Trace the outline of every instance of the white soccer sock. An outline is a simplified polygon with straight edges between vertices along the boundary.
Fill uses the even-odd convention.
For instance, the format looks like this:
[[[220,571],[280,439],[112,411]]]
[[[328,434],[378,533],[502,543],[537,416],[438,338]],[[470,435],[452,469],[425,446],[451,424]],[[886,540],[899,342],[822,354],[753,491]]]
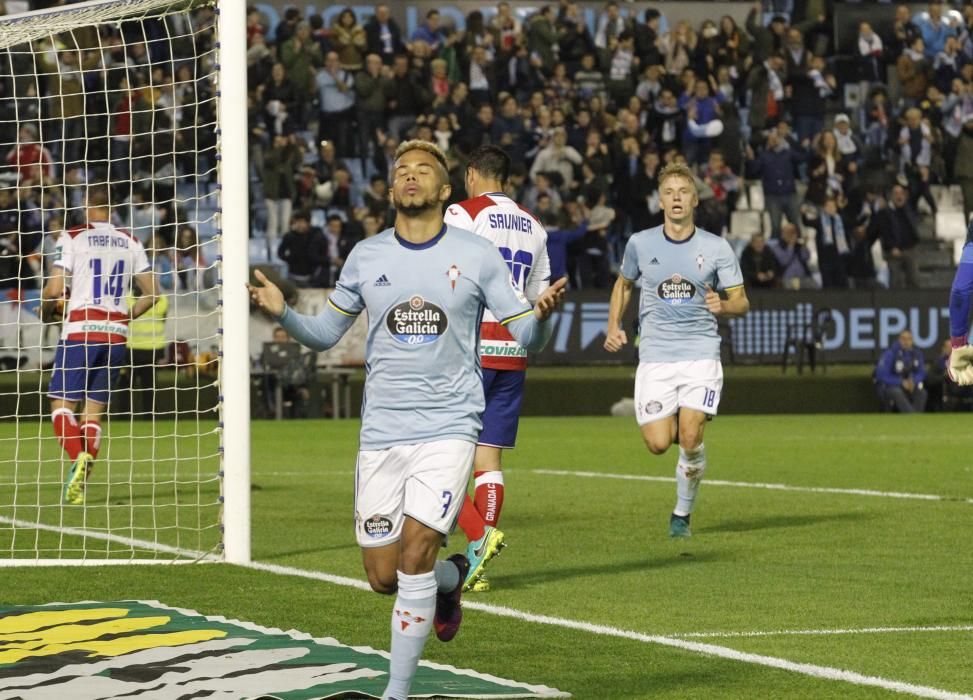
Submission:
[[[391,619],[391,652],[389,668],[389,682],[383,694],[383,699],[394,698],[406,700],[427,638],[431,628],[436,605],[437,585],[436,576],[433,571],[415,575],[410,575],[397,571],[398,591]]]
[[[701,479],[706,468],[706,459],[704,446],[702,442],[695,450],[686,450],[680,446],[679,458],[676,468],[677,494],[677,503],[673,513],[678,516],[687,516],[691,514]]]

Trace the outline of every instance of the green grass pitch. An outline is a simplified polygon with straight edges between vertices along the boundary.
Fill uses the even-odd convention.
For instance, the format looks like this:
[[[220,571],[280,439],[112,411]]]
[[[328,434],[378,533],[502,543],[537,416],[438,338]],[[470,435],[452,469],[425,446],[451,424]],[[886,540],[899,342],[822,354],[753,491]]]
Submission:
[[[604,475],[673,477],[676,450],[654,458],[643,448],[633,419],[590,418],[524,419],[516,450],[505,455],[506,498],[501,522],[510,546],[489,568],[493,591],[466,599],[528,613],[708,644],[726,649],[836,669],[961,695],[973,693],[973,630],[919,631],[915,628],[973,626],[973,480],[969,415],[905,415],[721,417],[706,427],[708,472],[701,488],[690,541],[671,542],[665,534],[675,488],[670,480],[625,480]],[[431,639],[425,658],[561,689],[581,698],[871,698],[900,696],[889,690],[822,678],[644,641],[620,638],[468,609],[461,634],[448,646]],[[112,426],[109,463],[96,468],[138,482],[110,488],[95,478],[84,514],[44,506],[60,492],[55,467],[56,443],[20,441],[15,488],[11,490],[14,426],[0,424],[0,518],[39,519],[55,527],[102,527],[107,517],[121,535],[147,539],[149,520],[155,517],[159,542],[192,548],[209,545],[216,533],[195,534],[195,525],[213,523],[218,482],[192,485],[196,473],[213,474],[217,437],[210,424],[158,424],[155,430],[187,437],[154,441],[127,435],[146,435],[147,424]],[[179,566],[0,569],[0,604],[28,604],[82,600],[157,599],[170,605],[387,649],[390,599],[334,584],[222,565]],[[295,421],[253,423],[253,557],[257,561],[363,579],[351,522],[357,421]],[[43,547],[77,547],[78,537],[17,530],[0,520],[0,553],[36,542]],[[742,633],[904,628],[910,631],[748,635]],[[804,491],[749,487],[740,484],[788,484]],[[894,494],[936,494],[942,499],[896,498]],[[814,489],[869,489],[875,496]],[[591,472],[592,476],[554,475],[548,471]],[[463,546],[461,535],[451,541],[450,552]],[[193,462],[197,442],[206,459]]]

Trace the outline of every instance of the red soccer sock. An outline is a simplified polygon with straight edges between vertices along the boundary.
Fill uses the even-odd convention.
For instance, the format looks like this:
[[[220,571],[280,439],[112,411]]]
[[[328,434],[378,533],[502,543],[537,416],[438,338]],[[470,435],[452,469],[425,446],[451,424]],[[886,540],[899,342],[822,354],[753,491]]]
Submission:
[[[499,471],[485,471],[483,472],[474,472],[474,483],[475,487],[474,498],[476,509],[481,516],[485,525],[494,527],[498,526],[501,511],[504,497],[504,486],[503,473]]]
[[[80,424],[80,431],[85,443],[85,451],[90,454],[96,459],[100,447],[102,432],[100,422],[90,420]]]
[[[72,461],[77,459],[78,455],[83,451],[84,447],[79,427],[74,414],[69,408],[59,408],[52,413],[53,430],[62,447]]]
[[[463,504],[458,519],[458,524],[463,531],[468,541],[473,542],[482,538],[484,534],[485,525],[482,517],[475,506],[474,502],[470,499],[469,495],[465,495]]]

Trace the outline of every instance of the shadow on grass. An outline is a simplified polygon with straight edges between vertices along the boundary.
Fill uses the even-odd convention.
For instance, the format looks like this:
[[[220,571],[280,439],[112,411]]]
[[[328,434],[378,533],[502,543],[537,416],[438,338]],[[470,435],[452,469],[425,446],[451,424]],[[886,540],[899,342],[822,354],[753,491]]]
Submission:
[[[514,574],[503,574],[503,590],[525,588],[549,582],[588,576],[602,576],[609,572],[614,575],[632,572],[640,572],[715,561],[720,558],[715,552],[691,553],[674,553],[649,559],[643,558],[633,559],[625,562],[605,561],[593,563],[589,565],[563,568],[550,567],[526,573]]]
[[[695,534],[706,533],[746,532],[758,530],[812,526],[827,522],[840,522],[859,521],[871,519],[871,515],[863,513],[839,512],[840,513],[818,514],[778,515],[749,519],[730,520],[694,529]]]

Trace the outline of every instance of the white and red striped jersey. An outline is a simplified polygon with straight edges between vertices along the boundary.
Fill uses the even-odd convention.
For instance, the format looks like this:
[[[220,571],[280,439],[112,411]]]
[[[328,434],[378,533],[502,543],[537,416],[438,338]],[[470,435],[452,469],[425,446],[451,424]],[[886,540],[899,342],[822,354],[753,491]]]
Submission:
[[[71,294],[67,304],[61,338],[95,343],[123,343],[127,340],[129,315],[126,296],[132,287],[134,275],[149,271],[151,267],[142,243],[128,232],[107,222],[93,222],[69,230],[58,238],[56,259],[53,264],[62,268],[70,277]]]
[[[489,193],[449,206],[444,214],[445,224],[465,229],[489,240],[497,247],[510,269],[514,285],[533,303],[550,284],[550,263],[547,251],[547,233],[537,219],[527,210],[502,193]],[[485,310],[481,327],[480,351],[481,363],[484,368],[523,370],[527,365],[526,352],[489,310]]]

